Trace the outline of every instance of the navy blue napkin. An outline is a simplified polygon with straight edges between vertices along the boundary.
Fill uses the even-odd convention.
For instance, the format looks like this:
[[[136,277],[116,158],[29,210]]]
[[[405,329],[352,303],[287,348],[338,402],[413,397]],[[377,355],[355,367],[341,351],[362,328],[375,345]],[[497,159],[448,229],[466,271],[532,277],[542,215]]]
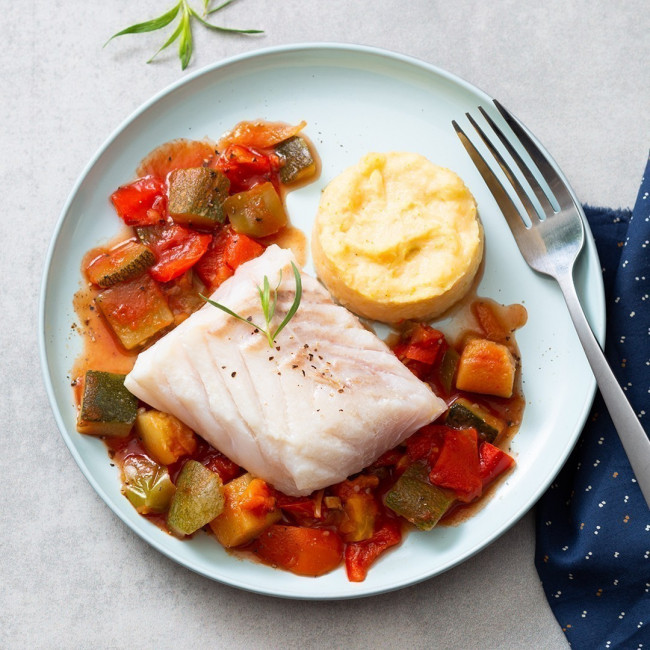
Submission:
[[[577,445],[565,466],[537,506],[537,538],[535,562],[548,601],[571,646],[578,649],[617,648],[650,648],[650,515],[602,399],[598,392],[589,418]],[[585,212],[595,239],[603,271],[607,309],[607,334],[605,350],[609,362],[646,430],[650,431],[650,158],[633,211],[585,207]]]

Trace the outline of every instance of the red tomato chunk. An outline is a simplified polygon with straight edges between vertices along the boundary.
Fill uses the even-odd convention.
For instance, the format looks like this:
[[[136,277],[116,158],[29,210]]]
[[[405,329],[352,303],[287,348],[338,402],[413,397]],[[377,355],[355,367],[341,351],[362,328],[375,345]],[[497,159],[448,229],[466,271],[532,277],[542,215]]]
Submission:
[[[151,242],[149,246],[156,257],[156,263],[150,270],[151,277],[160,282],[168,282],[180,276],[190,268],[205,254],[212,240],[212,235],[202,233],[177,225],[172,225],[162,228],[158,238]]]
[[[118,214],[125,224],[131,226],[145,226],[157,224],[163,220],[166,209],[166,200],[165,196],[166,188],[165,182],[153,176],[146,176],[127,185],[119,187],[111,196],[111,200]]]

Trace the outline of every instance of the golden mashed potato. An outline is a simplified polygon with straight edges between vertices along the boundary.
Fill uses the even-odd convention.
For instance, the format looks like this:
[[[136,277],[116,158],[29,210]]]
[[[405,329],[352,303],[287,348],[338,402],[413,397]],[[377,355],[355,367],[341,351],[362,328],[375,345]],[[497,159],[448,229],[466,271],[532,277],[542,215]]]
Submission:
[[[462,180],[452,171],[435,165],[414,152],[368,153],[359,162],[336,177],[323,192],[312,236],[312,253],[317,273],[336,300],[360,316],[383,322],[397,322],[404,319],[429,319],[438,316],[465,295],[474,278],[483,256],[483,233],[474,199]]]

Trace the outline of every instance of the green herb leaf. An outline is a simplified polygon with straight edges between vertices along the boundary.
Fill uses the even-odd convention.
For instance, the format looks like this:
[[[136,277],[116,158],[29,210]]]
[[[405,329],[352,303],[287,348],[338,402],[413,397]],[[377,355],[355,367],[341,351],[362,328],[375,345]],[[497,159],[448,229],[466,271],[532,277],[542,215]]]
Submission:
[[[278,292],[282,278],[282,273],[280,273],[280,278],[275,288],[272,292],[273,296],[271,299],[271,290],[268,276],[264,276],[262,287],[257,287],[263,314],[265,319],[265,327],[261,327],[253,322],[251,318],[245,318],[227,307],[208,298],[202,294],[199,294],[203,300],[233,317],[249,325],[258,330],[266,336],[269,345],[272,349],[276,338],[294,316],[298,309],[302,298],[302,285],[300,273],[294,262],[291,262],[295,280],[295,291],[294,300],[291,307],[278,327],[272,333],[271,325],[276,309]]]
[[[261,34],[264,30],[227,28],[215,25],[207,21],[189,5],[189,0],[180,0],[170,10],[158,17],[148,21],[132,25],[118,32],[109,38],[105,45],[118,36],[156,31],[165,27],[173,22],[178,16],[180,11],[180,19],[175,29],[165,42],[147,62],[148,64],[160,53],[180,37],[178,54],[183,71],[189,65],[193,52],[192,18],[194,18],[203,26],[213,31],[241,34]],[[206,16],[216,12],[230,5],[235,0],[227,0],[213,9],[209,10],[210,0],[203,0],[204,14]]]
[[[215,307],[223,311],[233,317],[245,323],[263,331],[263,329],[258,326],[251,320],[244,318],[235,312],[231,310],[227,307],[210,299],[202,294],[199,293],[199,296],[205,301]]]
[[[166,26],[172,22],[177,15],[182,3],[180,2],[170,10],[157,18],[141,23],[135,24],[118,32],[109,38],[104,45],[105,46],[113,39],[119,36],[129,34],[144,33],[158,30]]]
[[[183,9],[180,22],[182,26],[182,28],[179,45],[179,57],[181,61],[182,69],[185,70],[190,61],[193,49],[193,42],[190,18],[190,11],[185,1],[183,3]]]
[[[181,33],[183,27],[183,23],[179,22],[178,26],[176,28],[169,38],[161,47],[146,63],[151,63],[158,54],[169,46],[178,38]]]
[[[203,19],[199,14],[192,10],[193,15],[202,25],[211,30],[229,33],[250,34],[259,34],[263,33],[263,30],[251,29],[243,29],[229,28],[213,24]],[[230,4],[233,0],[229,0],[231,1],[226,3],[222,6],[226,6],[226,4]],[[210,14],[217,10],[213,10]]]
[[[206,0],[205,4],[206,6],[206,15],[209,15],[217,12],[226,7],[234,2],[236,1],[234,0],[227,0],[218,6],[210,10],[207,9],[209,4],[210,0]]]

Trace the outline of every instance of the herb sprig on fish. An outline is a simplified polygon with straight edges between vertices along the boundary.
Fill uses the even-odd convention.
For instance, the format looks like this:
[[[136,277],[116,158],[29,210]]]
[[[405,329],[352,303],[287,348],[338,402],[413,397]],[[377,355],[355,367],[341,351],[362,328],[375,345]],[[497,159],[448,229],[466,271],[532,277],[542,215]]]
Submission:
[[[266,336],[269,346],[273,348],[275,340],[279,334],[294,316],[298,309],[302,298],[302,283],[300,273],[294,262],[291,262],[295,280],[295,293],[293,303],[284,318],[274,331],[271,327],[277,304],[278,292],[282,279],[282,271],[276,286],[272,290],[268,276],[264,275],[262,287],[257,287],[265,323],[264,327],[253,322],[251,318],[246,318],[238,314],[227,307],[200,294],[201,298],[213,306],[258,330]]]

